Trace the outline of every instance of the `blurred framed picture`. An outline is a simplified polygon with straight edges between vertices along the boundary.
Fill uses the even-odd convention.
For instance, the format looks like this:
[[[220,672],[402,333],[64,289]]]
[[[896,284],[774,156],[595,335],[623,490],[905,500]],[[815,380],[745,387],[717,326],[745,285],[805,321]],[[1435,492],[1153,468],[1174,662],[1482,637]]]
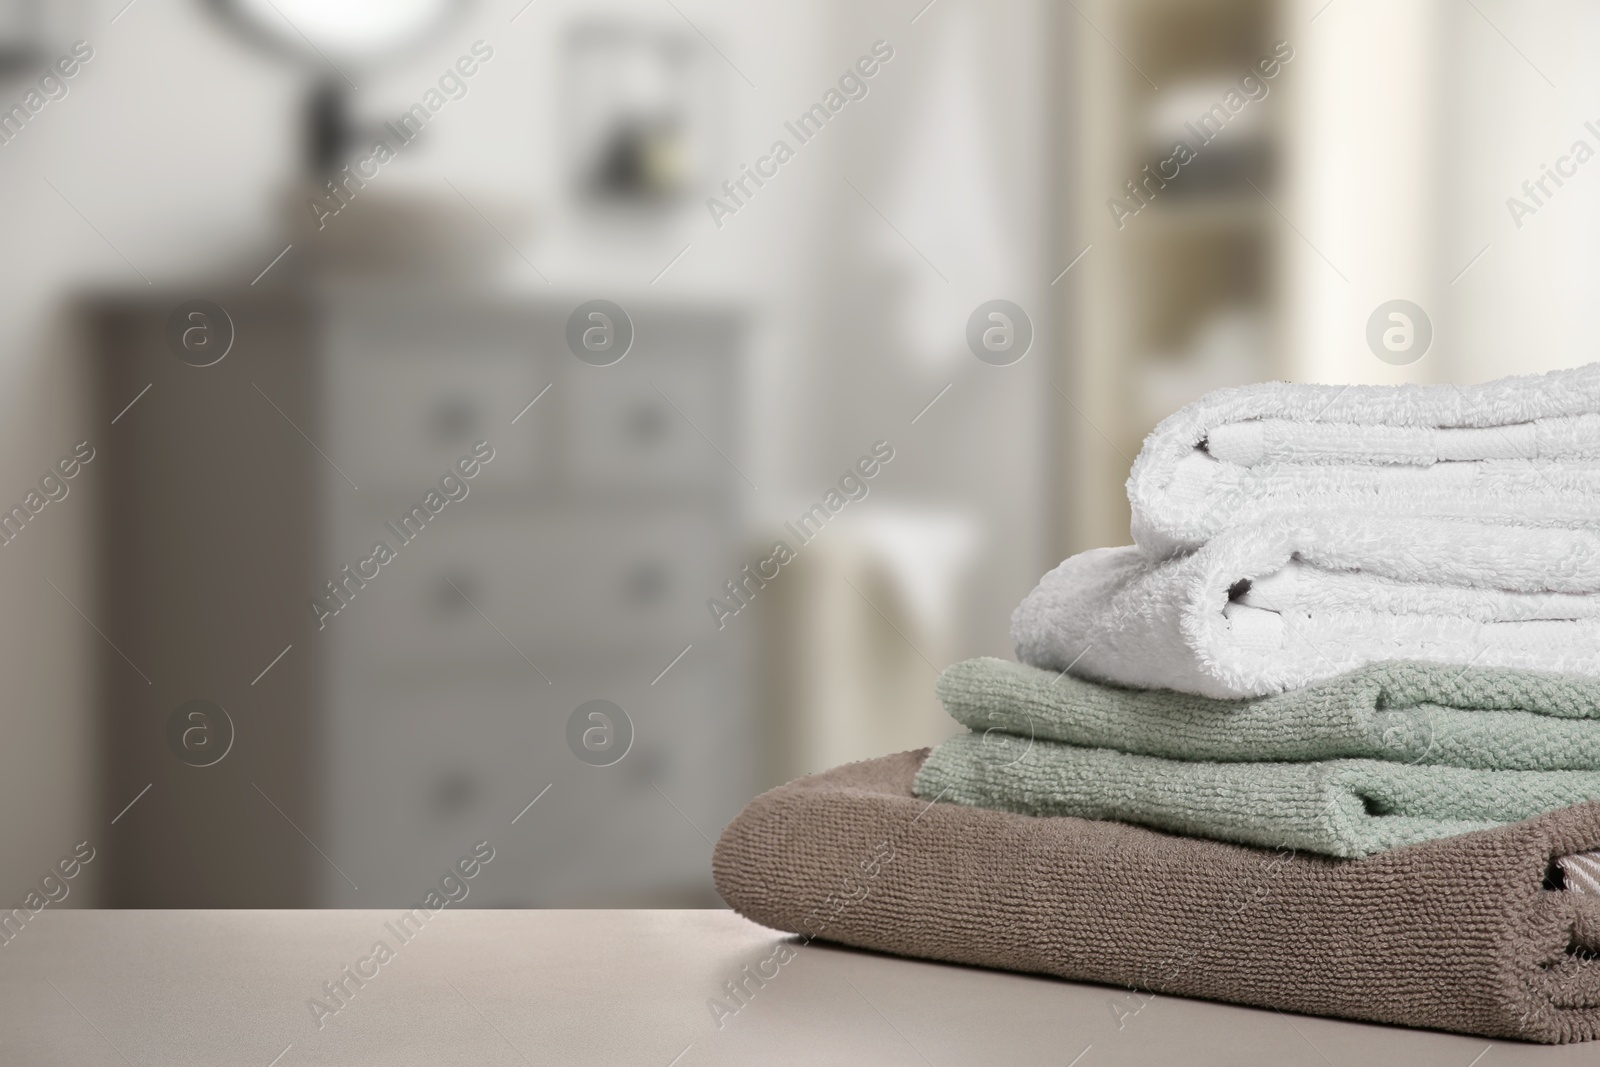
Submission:
[[[0,0],[0,79],[31,81],[46,73],[46,67],[81,38],[92,38],[89,0]],[[111,13],[113,18],[120,17],[130,0],[112,0]]]
[[[664,209],[684,200],[703,173],[711,129],[712,91],[699,43],[684,32],[620,20],[589,20],[573,24],[566,37],[562,64],[567,172],[577,199],[598,206]]]
[[[44,0],[0,0],[0,75],[11,75],[25,71],[37,64],[47,50],[47,33]]]

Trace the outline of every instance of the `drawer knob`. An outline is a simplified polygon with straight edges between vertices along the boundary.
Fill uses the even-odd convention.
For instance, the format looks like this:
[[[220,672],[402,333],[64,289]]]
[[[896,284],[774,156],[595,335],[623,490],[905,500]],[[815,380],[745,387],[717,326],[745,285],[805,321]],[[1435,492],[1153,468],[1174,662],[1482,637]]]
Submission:
[[[476,602],[478,598],[479,586],[469,574],[458,572],[441,575],[434,584],[432,604],[438,614],[453,615],[468,614],[472,613],[472,606],[470,602]]]
[[[481,407],[470,398],[455,396],[441,398],[435,403],[432,413],[433,430],[437,439],[450,442],[458,441],[473,435],[482,423]]]
[[[625,576],[623,586],[624,600],[636,604],[657,604],[666,597],[671,585],[670,568],[656,561],[645,561],[633,566]]]
[[[667,436],[669,424],[665,410],[659,405],[651,403],[640,403],[631,408],[627,414],[625,422],[625,435],[632,444],[643,447],[657,443]]]

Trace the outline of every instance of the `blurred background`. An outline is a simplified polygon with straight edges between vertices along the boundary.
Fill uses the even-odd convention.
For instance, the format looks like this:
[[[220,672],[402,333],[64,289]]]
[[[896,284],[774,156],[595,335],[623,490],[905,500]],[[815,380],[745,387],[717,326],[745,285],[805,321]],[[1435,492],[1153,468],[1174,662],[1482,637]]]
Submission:
[[[1218,386],[1268,379],[1337,382],[1473,381],[1588,362],[1600,181],[1595,9],[1575,2],[1301,0],[832,0],[754,5],[705,0],[574,3],[550,0],[0,0],[0,188],[7,225],[0,289],[0,662],[8,729],[0,749],[0,903],[9,910],[79,841],[95,848],[63,907],[387,907],[413,904],[480,840],[497,850],[465,906],[713,906],[711,842],[752,795],[801,774],[950,734],[931,687],[944,665],[975,654],[1009,655],[1008,612],[1067,553],[1129,540],[1122,484],[1144,434],[1173,409]],[[1386,354],[1367,341],[1375,312],[1406,300],[1417,349]]]

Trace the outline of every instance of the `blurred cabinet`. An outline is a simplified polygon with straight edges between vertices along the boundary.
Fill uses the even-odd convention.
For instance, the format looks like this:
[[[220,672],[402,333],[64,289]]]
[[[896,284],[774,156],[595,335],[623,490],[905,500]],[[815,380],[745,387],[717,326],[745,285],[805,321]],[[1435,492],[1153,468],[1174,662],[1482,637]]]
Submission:
[[[742,317],[730,308],[629,304],[636,337],[627,357],[607,368],[582,363],[565,348],[568,303],[435,290],[322,286],[315,293],[209,294],[235,318],[236,348],[214,367],[189,367],[164,349],[165,316],[182,298],[105,310],[99,335],[99,381],[107,419],[151,378],[155,386],[114,428],[117,455],[102,550],[102,588],[118,645],[158,666],[149,684],[117,674],[117,653],[107,648],[105,718],[118,739],[105,758],[109,796],[130,796],[154,776],[184,799],[132,834],[113,875],[113,902],[150,904],[401,906],[420,898],[450,864],[485,837],[498,853],[471,902],[504,906],[711,903],[708,841],[748,797],[755,773],[745,638],[712,628],[703,603],[742,567],[741,480],[728,457],[738,456]],[[186,696],[213,698],[238,721],[237,748],[213,768],[187,767],[165,749],[158,720]],[[567,749],[567,719],[580,703],[601,697],[621,706],[633,722],[633,747],[616,766],[590,767]],[[394,530],[481,440],[495,456],[407,543]],[[396,554],[321,623],[309,604],[382,541]],[[186,591],[181,604],[156,590],[164,574]],[[247,833],[221,829],[253,806]],[[284,646],[293,646],[261,679],[250,681]]]
[[[327,625],[329,719],[324,772],[331,849],[397,892],[420,893],[474,841],[486,836],[499,850],[482,902],[509,905],[660,902],[711,903],[708,842],[748,796],[753,765],[744,649],[735,635],[713,631],[703,604],[741,565],[740,477],[718,450],[737,451],[741,321],[731,312],[658,305],[629,307],[636,335],[627,357],[609,367],[588,366],[565,348],[566,305],[385,294],[338,299],[323,314],[325,403],[330,456],[353,456],[349,482],[326,464],[320,475],[325,571],[331,576],[383,538],[400,556]],[[632,720],[635,745],[615,767],[586,766],[566,746],[567,719],[590,698],[614,701]],[[411,544],[400,547],[390,530],[480,439],[491,443],[496,456]],[[354,906],[363,897],[325,868],[321,899]],[[656,678],[690,643],[696,646],[664,676]],[[548,785],[551,790],[513,824],[512,820]]]
[[[106,907],[276,907],[313,905],[320,859],[288,820],[316,838],[321,824],[320,789],[312,764],[324,705],[317,687],[324,647],[307,638],[305,598],[318,573],[319,458],[273,404],[313,433],[318,425],[313,307],[306,301],[237,293],[216,297],[228,310],[234,336],[231,351],[212,367],[194,367],[177,359],[166,338],[169,314],[196,294],[174,293],[135,299],[100,298],[86,308],[94,416],[84,435],[96,449],[95,588],[62,591],[98,632],[92,669],[99,697],[100,810],[118,814],[116,824],[95,830]],[[173,710],[189,700],[210,700],[226,713],[205,726],[219,744],[230,730],[232,743],[214,766],[194,766],[179,759],[167,741]],[[294,647],[262,677],[261,672],[291,641]]]

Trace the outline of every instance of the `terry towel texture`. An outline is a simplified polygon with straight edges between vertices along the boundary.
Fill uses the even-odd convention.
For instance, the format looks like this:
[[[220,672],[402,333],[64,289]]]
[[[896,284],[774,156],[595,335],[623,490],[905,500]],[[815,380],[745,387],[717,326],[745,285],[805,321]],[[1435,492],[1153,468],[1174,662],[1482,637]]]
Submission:
[[[717,888],[734,910],[765,926],[877,951],[1316,1014],[1545,1042],[1589,1040],[1600,1032],[1600,896],[1542,890],[1552,858],[1600,847],[1600,803],[1569,808],[1530,821],[1345,862],[1186,838],[1121,823],[1035,817],[919,800],[911,786],[925,753],[913,752],[855,764],[793,782],[756,798],[723,832],[712,859]]]
[[[1171,691],[1122,689],[1009,661],[985,657],[954,664],[942,673],[936,689],[945,708],[956,721],[985,735],[989,749],[1003,762],[1002,745],[1016,752],[1032,738],[1182,760],[1222,761],[1302,761],[1361,758],[1495,770],[1600,770],[1600,681],[1535,672],[1417,663],[1380,663],[1300,690],[1243,701],[1224,701]]]
[[[1514,524],[1557,525],[1595,521],[1600,486],[1600,363],[1475,385],[1346,386],[1266,383],[1216,391],[1165,419],[1149,436],[1134,464],[1127,486],[1135,542],[1154,555],[1167,556],[1195,549],[1227,529],[1314,510],[1360,510],[1387,516],[1448,516]]]
[[[1355,857],[1522,820],[1560,808],[1600,798],[1600,771],[1490,771],[1367,760],[1231,763],[1172,760],[1041,740],[995,746],[982,734],[969,733],[945,740],[929,757],[917,779],[915,792],[922,798],[1041,816],[1070,816],[1131,822],[1189,835],[1273,848],[1284,847],[1342,857]]]
[[[1122,686],[1174,689],[1223,699],[1283,692],[1386,659],[1542,670],[1600,677],[1600,570],[1600,536],[1589,530],[1491,526],[1447,520],[1320,514],[1225,532],[1191,555],[1158,561],[1135,547],[1096,549],[1073,556],[1046,575],[1012,615],[1012,639],[1023,662]]]

